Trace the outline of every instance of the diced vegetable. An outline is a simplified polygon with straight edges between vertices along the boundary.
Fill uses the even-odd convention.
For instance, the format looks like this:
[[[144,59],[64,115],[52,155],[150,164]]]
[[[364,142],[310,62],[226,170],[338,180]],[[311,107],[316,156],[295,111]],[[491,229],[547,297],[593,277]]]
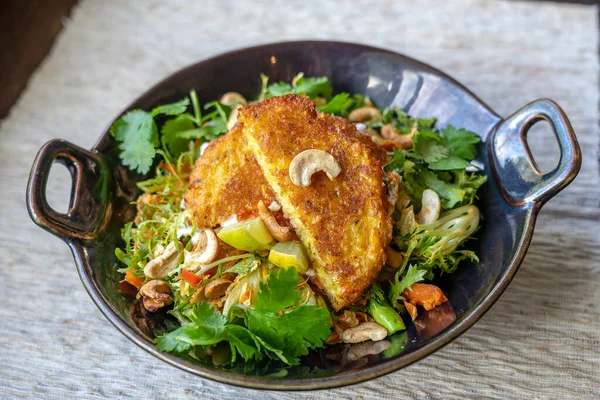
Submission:
[[[377,282],[371,288],[369,292],[371,296],[367,304],[367,311],[372,318],[379,324],[386,328],[389,336],[399,331],[407,329],[401,317],[387,301],[381,288]]]
[[[282,268],[294,267],[301,273],[305,273],[308,269],[309,265],[307,256],[303,245],[297,241],[290,241],[288,242],[281,242],[276,244],[271,250],[268,258],[270,262]]]
[[[245,220],[221,229],[216,235],[226,243],[237,249],[251,252],[255,251],[268,250],[275,244],[275,241],[264,224],[261,218],[254,218]]]
[[[125,276],[125,281],[137,288],[139,290],[143,285],[145,279],[143,278],[137,277],[129,270],[127,270]]]
[[[183,269],[182,271],[181,278],[187,282],[191,287],[195,288],[202,280],[202,278],[198,276],[193,272],[187,269]]]

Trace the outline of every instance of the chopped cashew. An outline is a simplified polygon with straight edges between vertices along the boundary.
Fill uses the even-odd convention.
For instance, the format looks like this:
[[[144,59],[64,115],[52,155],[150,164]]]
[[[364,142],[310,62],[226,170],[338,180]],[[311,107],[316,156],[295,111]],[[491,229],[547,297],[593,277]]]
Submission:
[[[227,92],[220,98],[219,102],[226,105],[231,106],[235,104],[241,104],[246,105],[247,101],[244,96],[239,93],[235,92]]]
[[[400,220],[399,218],[398,224],[400,228],[401,235],[405,235],[412,232],[416,225],[415,216],[413,206],[410,206],[402,210]]]
[[[200,234],[196,243],[192,249],[192,251],[184,251],[184,261],[187,263],[193,262],[201,264],[206,264],[212,262],[217,255],[219,247],[217,236],[212,229],[205,228],[200,230],[199,229]]]
[[[374,322],[363,322],[357,326],[348,329],[341,333],[341,339],[347,343],[358,343],[363,342],[368,340],[377,341],[384,339],[387,335],[387,330],[382,326]]]
[[[415,124],[409,134],[401,135],[395,130],[391,124],[385,124],[381,129],[381,136],[385,139],[394,142],[399,148],[404,149],[411,149],[413,146],[413,137],[417,132]]]
[[[371,355],[375,355],[380,353],[388,349],[391,345],[390,341],[384,340],[379,341],[359,343],[354,345],[349,348],[345,354],[345,360],[348,362],[352,362],[364,357]]]
[[[205,292],[206,284],[202,286],[198,287],[194,293],[193,294],[190,301],[191,304],[196,304],[206,300]]]
[[[140,293],[143,297],[142,299],[144,307],[150,312],[154,312],[164,306],[172,304],[173,300],[170,295],[171,289],[168,283],[161,280],[151,280],[140,288]]]
[[[280,242],[284,242],[289,241],[293,239],[293,234],[292,230],[288,227],[284,227],[278,224],[275,218],[269,210],[261,199],[258,204],[258,208],[259,214],[269,232],[276,240]]]
[[[422,225],[426,225],[435,222],[439,217],[441,208],[441,204],[440,199],[437,193],[430,189],[424,189],[422,196],[422,208],[420,212],[415,215],[415,220],[418,224]]]
[[[179,253],[175,244],[175,242],[170,242],[168,246],[157,256],[146,265],[144,269],[144,274],[148,277],[154,279],[163,279],[178,266]]]
[[[277,211],[281,210],[281,207],[274,199],[268,207],[268,209],[274,212]]]
[[[359,122],[370,121],[368,120],[379,121],[381,118],[381,112],[377,108],[368,106],[366,107],[362,107],[354,110],[349,113],[348,118],[350,121],[355,123]]]
[[[230,285],[231,285],[232,281],[227,279],[221,278],[217,278],[206,285],[204,291],[204,295],[207,300],[213,300],[224,295]]]
[[[237,122],[237,118],[239,110],[242,106],[238,104],[232,108],[231,112],[226,125],[228,131],[232,129],[235,125]]]
[[[358,131],[363,135],[372,137],[374,138],[378,136],[376,132],[363,123],[356,123],[355,126]]]
[[[395,211],[397,200],[398,202],[399,187],[401,179],[400,175],[396,171],[392,171],[386,174],[386,178],[388,179],[388,183],[386,186],[386,192],[387,194],[386,198],[388,203],[388,207],[387,209],[389,214],[391,214]]]
[[[319,171],[325,172],[328,178],[331,180],[338,176],[341,171],[341,167],[332,155],[322,150],[310,149],[312,150],[306,150],[296,155],[290,164],[289,169],[289,176],[293,183],[298,186],[309,186],[311,182],[311,178],[313,174]]]

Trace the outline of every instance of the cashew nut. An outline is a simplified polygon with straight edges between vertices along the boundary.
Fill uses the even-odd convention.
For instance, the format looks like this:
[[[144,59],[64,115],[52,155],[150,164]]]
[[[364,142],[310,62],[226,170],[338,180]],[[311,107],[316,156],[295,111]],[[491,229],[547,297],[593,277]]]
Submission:
[[[430,189],[423,190],[422,199],[422,208],[420,212],[415,215],[415,219],[418,224],[422,225],[426,225],[435,222],[439,217],[441,206],[440,198],[436,192]]]
[[[393,142],[402,149],[411,149],[413,146],[413,137],[417,132],[415,124],[409,134],[401,135],[395,130],[391,124],[385,124],[381,129],[381,136],[385,139]]]
[[[289,227],[284,227],[278,224],[275,218],[270,211],[265,205],[261,199],[258,204],[258,208],[259,214],[265,225],[270,233],[277,241],[282,242],[290,241],[293,237],[293,233]]]
[[[375,355],[380,353],[388,349],[391,345],[390,341],[383,340],[378,341],[362,343],[356,344],[350,347],[345,354],[345,360],[348,362],[352,362],[364,357],[371,355]]]
[[[341,171],[341,167],[332,155],[322,150],[310,149],[312,150],[306,150],[296,155],[291,162],[289,168],[289,175],[292,182],[298,186],[309,186],[311,182],[311,178],[313,174],[319,171],[325,172],[328,178],[331,180],[338,176]]]
[[[170,242],[164,251],[160,252],[156,250],[161,250],[157,247],[155,251],[155,258],[148,263],[147,264],[144,269],[144,274],[150,278],[155,279],[163,279],[178,266],[179,253],[175,244],[175,242]]]
[[[194,293],[193,294],[190,301],[191,304],[197,304],[205,300],[206,300],[205,292],[206,284],[202,286],[198,287]]]
[[[346,330],[342,332],[341,337],[344,342],[349,343],[358,343],[363,342],[368,340],[377,341],[384,339],[387,335],[387,330],[382,326],[374,322],[363,322],[357,326]]]
[[[379,121],[381,118],[381,112],[377,108],[369,106],[365,106],[367,107],[362,107],[354,110],[349,113],[348,118],[351,122],[362,122],[371,120],[375,121]]]
[[[396,251],[390,247],[386,247],[385,249],[385,253],[387,257],[386,265],[394,269],[398,269],[402,264],[404,259],[401,253]]]
[[[401,179],[400,175],[395,171],[393,171],[386,174],[386,177],[388,180],[386,187],[387,196],[386,197],[388,204],[387,210],[389,214],[393,213],[395,209],[396,203],[398,199],[399,187]]]
[[[217,237],[213,230],[208,228],[205,228],[198,231],[199,234],[197,242],[191,251],[184,251],[184,261],[187,263],[193,262],[201,264],[206,264],[214,261],[218,253],[219,245]]]
[[[358,131],[363,135],[371,137],[377,136],[377,132],[376,132],[363,123],[356,123],[355,126]]]
[[[227,279],[221,278],[217,278],[206,285],[204,291],[204,295],[207,300],[212,300],[220,297],[224,295],[230,285],[231,285],[232,281]]]
[[[226,126],[228,130],[230,130],[234,127],[237,122],[238,113],[240,108],[242,108],[242,105],[237,105],[233,106],[229,117]]]
[[[145,308],[150,312],[154,312],[160,308],[173,303],[173,299],[170,295],[171,291],[169,284],[161,280],[151,280],[140,288],[140,293],[143,297],[142,301]]]
[[[228,92],[223,95],[222,96],[219,101],[220,103],[226,105],[231,106],[235,104],[241,104],[245,105],[247,104],[247,100],[240,93],[234,92]]]
[[[303,78],[304,74],[303,72],[300,72],[293,78],[291,83],[293,87],[296,87],[297,84],[300,79]]]

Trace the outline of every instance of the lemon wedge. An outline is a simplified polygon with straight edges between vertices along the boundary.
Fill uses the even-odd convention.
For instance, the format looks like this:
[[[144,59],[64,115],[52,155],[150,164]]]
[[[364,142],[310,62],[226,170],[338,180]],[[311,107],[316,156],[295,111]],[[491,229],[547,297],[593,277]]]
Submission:
[[[287,242],[281,242],[274,245],[269,254],[268,260],[275,265],[282,268],[295,267],[298,272],[304,273],[309,269],[309,264],[304,247],[299,241],[289,241]]]
[[[239,222],[222,228],[217,234],[220,239],[226,243],[237,249],[251,252],[255,251],[268,250],[275,244],[275,241],[264,224],[261,218],[257,217]]]

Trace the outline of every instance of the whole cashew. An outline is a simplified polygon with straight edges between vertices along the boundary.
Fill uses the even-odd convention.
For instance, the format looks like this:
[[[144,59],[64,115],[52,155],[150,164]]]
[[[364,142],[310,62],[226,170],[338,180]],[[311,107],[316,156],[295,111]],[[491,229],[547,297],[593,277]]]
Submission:
[[[390,342],[386,340],[381,340],[381,341],[361,343],[356,344],[350,347],[345,354],[345,360],[348,362],[352,362],[366,356],[379,354],[387,349],[391,346]]]
[[[390,247],[389,246],[385,248],[385,253],[387,257],[386,265],[394,269],[398,269],[402,264],[404,259],[401,253],[394,250]]]
[[[172,271],[177,268],[179,256],[180,255],[174,242],[170,242],[168,246],[158,255],[160,248],[158,248],[159,251],[155,251],[155,258],[149,262],[147,264],[144,269],[144,274],[148,277],[154,279],[163,279]]]
[[[363,342],[368,340],[377,341],[384,339],[388,334],[386,329],[382,326],[374,322],[363,322],[357,326],[346,330],[342,332],[341,337],[344,342],[349,343],[358,343]]]
[[[242,108],[242,105],[237,105],[233,106],[229,117],[226,126],[228,130],[230,130],[234,127],[237,122],[238,113],[240,108]]]
[[[223,95],[222,96],[219,101],[220,103],[226,105],[231,106],[235,104],[241,104],[246,105],[247,101],[244,97],[244,96],[239,93],[235,92],[228,92]]]
[[[172,304],[173,300],[170,295],[171,291],[169,284],[161,280],[151,280],[140,288],[140,293],[143,297],[142,301],[144,306],[148,311],[153,312],[167,305]]]
[[[351,122],[362,122],[371,120],[375,121],[379,121],[381,118],[381,113],[378,109],[374,107],[366,106],[367,107],[362,107],[354,110],[349,113],[348,118]]]
[[[229,286],[231,285],[232,281],[227,279],[221,278],[217,278],[206,285],[204,291],[204,295],[207,300],[212,300],[220,297],[225,294]]]
[[[258,208],[259,214],[264,223],[268,230],[275,239],[280,242],[285,242],[293,239],[293,233],[289,227],[284,227],[280,226],[275,218],[270,211],[265,205],[261,199],[258,204]]]
[[[198,242],[197,242],[191,251],[184,251],[184,260],[186,263],[193,262],[201,264],[206,264],[212,262],[218,254],[219,245],[217,237],[213,230],[208,228],[199,230]]]
[[[404,149],[411,149],[413,146],[413,137],[416,132],[416,126],[413,126],[413,128],[409,134],[401,135],[395,130],[391,124],[385,124],[381,129],[381,135],[383,138],[391,141],[398,145],[399,148]]]
[[[341,168],[333,156],[322,150],[310,149],[312,150],[306,150],[296,155],[291,162],[289,168],[289,175],[292,182],[293,183],[298,186],[309,186],[311,182],[311,178],[313,174],[319,171],[325,172],[328,178],[332,180],[340,174]]]
[[[441,203],[438,194],[434,191],[430,189],[423,190],[422,199],[422,208],[420,212],[415,215],[415,219],[418,224],[422,225],[426,225],[435,222],[439,218],[441,207]]]

